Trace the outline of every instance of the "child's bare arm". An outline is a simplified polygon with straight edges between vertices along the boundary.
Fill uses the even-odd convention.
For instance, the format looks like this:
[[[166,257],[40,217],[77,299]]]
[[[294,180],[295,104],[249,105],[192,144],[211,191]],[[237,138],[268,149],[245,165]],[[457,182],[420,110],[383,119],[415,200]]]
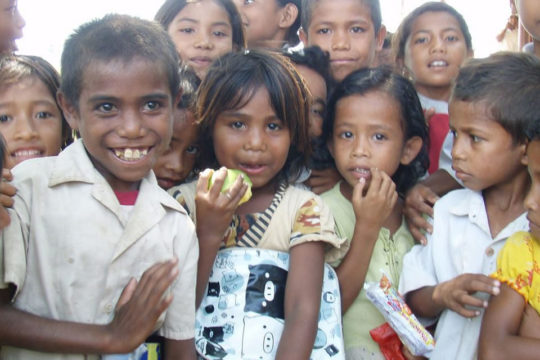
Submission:
[[[317,330],[318,317],[320,305],[324,267],[324,244],[320,242],[309,242],[292,247],[290,251],[290,264],[285,293],[285,325],[275,359],[309,359],[314,343]]]
[[[205,171],[200,174],[196,190],[196,230],[199,243],[199,257],[197,277],[196,306],[198,307],[203,297],[203,293],[209,278],[211,270],[225,233],[238,206],[239,201],[247,190],[247,185],[240,176],[235,182],[226,194],[221,193],[221,189],[223,185],[226,175],[226,170],[223,168],[218,171],[214,183],[210,189],[208,189],[208,183],[212,172]]]
[[[428,242],[423,232],[432,233],[433,230],[431,224],[422,216],[426,214],[433,217],[433,206],[439,197],[450,191],[461,187],[457,181],[445,170],[439,169],[429,176],[428,178],[417,184],[407,192],[405,199],[405,206],[403,211],[405,216],[411,233],[416,240],[423,245]]]
[[[0,182],[0,229],[4,228],[10,224],[10,217],[6,208],[11,208],[14,202],[12,197],[15,195],[16,191],[15,187],[9,183],[13,178],[12,174],[10,170],[6,168],[2,169],[2,174]]]
[[[321,194],[333,188],[336,183],[342,178],[336,168],[332,167],[326,169],[320,170],[311,169],[311,174],[308,180],[306,180],[306,185],[308,185],[315,194]]]
[[[480,313],[478,309],[487,307],[487,302],[472,295],[477,292],[483,292],[492,295],[498,295],[500,288],[500,282],[482,274],[462,274],[451,280],[439,284],[435,286],[427,286],[408,293],[406,297],[407,303],[413,312],[417,315],[423,317],[437,317],[444,309],[449,309],[467,318],[478,316]]]
[[[16,309],[10,304],[14,289],[6,289],[0,290],[0,345],[6,345],[44,352],[69,353],[90,353],[94,354],[119,353],[127,353],[133,350],[144,341],[153,330],[156,322],[159,317],[172,301],[171,297],[162,298],[165,291],[172,283],[178,274],[178,264],[176,260],[154,265],[145,271],[138,284],[133,279],[125,288],[118,302],[116,314],[111,323],[104,325],[85,324],[49,319]]]
[[[194,360],[197,358],[195,348],[194,339],[180,340],[175,340],[165,339],[165,360]]]
[[[370,261],[372,252],[382,225],[391,212],[397,200],[397,194],[395,190],[395,185],[388,175],[378,169],[371,169],[372,177],[368,191],[363,195],[364,182],[359,182],[353,189],[353,205],[356,218],[356,222],[350,248],[341,263],[336,269],[340,285],[342,300],[342,312],[345,313],[362,289]]]
[[[540,339],[540,314],[529,304],[525,306],[522,318],[519,331],[519,336],[527,337],[531,338]]]
[[[479,359],[488,359],[492,360],[505,359],[537,359],[540,352],[540,339],[535,339],[519,335],[520,325],[525,310],[527,305],[522,295],[521,295],[505,284],[503,284],[499,295],[492,297],[483,319],[479,344]]]

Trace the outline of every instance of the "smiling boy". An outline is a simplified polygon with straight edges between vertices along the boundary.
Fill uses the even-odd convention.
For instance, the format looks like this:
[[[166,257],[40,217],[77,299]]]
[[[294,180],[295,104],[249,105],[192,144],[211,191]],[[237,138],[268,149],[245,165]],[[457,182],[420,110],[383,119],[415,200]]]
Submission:
[[[0,266],[0,338],[2,359],[99,359],[103,353],[125,353],[133,350],[157,327],[166,340],[167,359],[194,359],[193,337],[194,333],[195,285],[198,249],[194,228],[183,208],[159,187],[151,170],[159,154],[171,142],[172,116],[179,86],[177,54],[173,43],[157,24],[126,16],[110,15],[81,26],[66,42],[62,58],[62,86],[58,98],[71,127],[79,131],[81,138],[55,157],[28,160],[13,170],[17,191],[10,224],[1,237]],[[135,291],[132,278],[140,279]]]

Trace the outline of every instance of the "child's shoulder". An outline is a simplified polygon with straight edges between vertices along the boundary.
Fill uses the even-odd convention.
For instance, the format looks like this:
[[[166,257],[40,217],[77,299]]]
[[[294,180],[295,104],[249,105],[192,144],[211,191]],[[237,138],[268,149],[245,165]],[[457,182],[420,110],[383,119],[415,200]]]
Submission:
[[[286,200],[285,202],[289,203],[293,202],[302,204],[312,199],[319,204],[323,204],[323,201],[321,197],[310,190],[302,186],[292,185],[288,185],[285,190],[283,198]]]
[[[451,191],[443,196],[435,203],[434,208],[434,212],[448,212],[454,209],[460,208],[464,208],[468,209],[471,203],[479,201],[483,203],[483,199],[481,194],[472,190],[465,188]]]

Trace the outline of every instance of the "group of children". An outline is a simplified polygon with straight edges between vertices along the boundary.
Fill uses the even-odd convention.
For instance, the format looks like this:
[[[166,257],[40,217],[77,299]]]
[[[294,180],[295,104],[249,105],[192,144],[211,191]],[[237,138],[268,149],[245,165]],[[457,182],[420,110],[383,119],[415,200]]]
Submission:
[[[122,15],[108,15],[80,26],[65,43],[60,74],[42,58],[12,54],[24,23],[13,0],[0,0],[0,131],[4,139],[4,166],[0,188],[0,342],[2,359],[97,359],[115,355],[138,359],[150,334],[163,338],[163,359],[223,358],[294,359],[384,359],[384,354],[369,333],[386,321],[365,295],[364,285],[385,276],[401,292],[410,308],[434,333],[436,344],[430,359],[535,358],[540,344],[538,257],[540,249],[540,59],[529,53],[501,53],[474,60],[471,36],[462,15],[444,2],[427,2],[407,15],[392,38],[395,65],[376,67],[386,34],[378,0],[165,0],[152,22]],[[538,50],[540,34],[529,19],[540,16],[531,0],[516,1]],[[225,190],[229,169],[243,171]],[[330,334],[322,330],[322,322],[335,324]],[[233,344],[224,340],[238,336],[244,340]],[[407,348],[402,349],[405,358],[416,358]],[[338,284],[335,291],[328,290],[332,280]],[[301,41],[305,49],[290,50]]]

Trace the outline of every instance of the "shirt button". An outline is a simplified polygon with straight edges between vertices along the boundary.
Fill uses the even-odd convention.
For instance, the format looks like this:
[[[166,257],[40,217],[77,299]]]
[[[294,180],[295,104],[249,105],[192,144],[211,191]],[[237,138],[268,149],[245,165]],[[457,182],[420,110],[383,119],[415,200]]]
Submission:
[[[107,313],[111,313],[113,309],[113,306],[111,304],[107,304],[105,307],[105,312]]]
[[[491,248],[486,249],[486,255],[490,257],[494,255],[494,251],[493,248],[489,247]]]

